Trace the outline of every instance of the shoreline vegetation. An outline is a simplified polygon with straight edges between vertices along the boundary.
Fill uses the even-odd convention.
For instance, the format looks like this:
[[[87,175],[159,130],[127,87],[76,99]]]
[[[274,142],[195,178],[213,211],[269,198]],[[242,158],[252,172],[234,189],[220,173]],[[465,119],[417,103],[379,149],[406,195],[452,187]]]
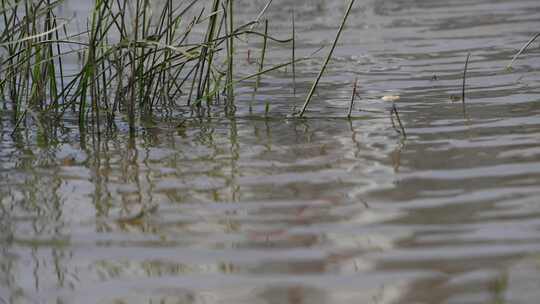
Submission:
[[[10,111],[15,130],[25,128],[30,120],[39,125],[42,120],[62,120],[68,111],[78,116],[79,128],[97,133],[113,128],[117,116],[122,115],[133,133],[139,118],[154,115],[158,112],[176,105],[188,106],[194,109],[220,107],[228,115],[235,116],[235,86],[245,80],[256,79],[256,91],[262,74],[290,66],[295,74],[295,64],[308,58],[295,58],[294,12],[292,12],[292,38],[279,39],[268,34],[268,21],[264,17],[273,0],[269,0],[253,21],[243,24],[234,24],[234,0],[198,0],[182,1],[164,0],[159,5],[149,0],[95,0],[84,31],[72,31],[84,21],[61,18],[59,11],[64,0],[0,0],[0,92],[4,109]],[[239,40],[243,41],[249,39],[262,39],[264,43],[258,73],[241,77],[235,75],[236,46]],[[263,65],[268,41],[286,45],[292,49],[291,60],[268,68]],[[350,0],[349,7],[334,43],[333,50],[355,0]],[[314,91],[326,65],[325,63],[312,89]],[[265,29],[261,32],[257,29],[259,24]],[[326,62],[333,56],[331,51]]]
[[[140,119],[153,116],[179,106],[187,107],[199,115],[211,109],[218,109],[228,116],[234,117],[238,106],[252,109],[252,103],[239,105],[235,104],[235,86],[248,79],[255,81],[254,94],[258,91],[261,76],[272,71],[291,67],[293,83],[292,94],[296,95],[296,64],[311,57],[297,58],[295,50],[297,39],[293,9],[291,13],[291,38],[279,39],[269,34],[269,21],[264,16],[274,0],[269,0],[251,22],[237,24],[234,17],[235,0],[190,0],[182,1],[164,0],[157,4],[148,0],[94,0],[88,19],[84,21],[64,18],[59,12],[65,0],[0,0],[0,85],[1,111],[9,111],[13,126],[13,133],[33,123],[39,127],[43,122],[60,121],[67,115],[76,116],[81,133],[88,131],[99,136],[101,132],[115,129],[119,116],[133,134]],[[303,118],[332,57],[356,0],[343,0],[346,5],[345,13],[330,49],[300,111],[292,104],[290,118]],[[239,44],[250,39],[262,40],[262,49],[255,74],[239,77],[235,70],[235,63],[239,62],[237,48]],[[272,66],[265,66],[269,42],[281,44],[291,48],[291,60]],[[395,129],[404,137],[405,133],[396,105],[392,102],[390,116]],[[463,73],[461,101],[465,118],[465,82],[470,56],[469,52]],[[508,70],[521,54],[539,37],[540,33],[530,39],[511,60]],[[358,82],[354,81],[352,100],[345,117],[352,119],[354,98],[358,93]],[[270,106],[266,101],[264,117],[268,117]],[[86,23],[86,29],[73,31],[73,27],[78,28]],[[396,126],[393,120],[394,114],[399,122]]]

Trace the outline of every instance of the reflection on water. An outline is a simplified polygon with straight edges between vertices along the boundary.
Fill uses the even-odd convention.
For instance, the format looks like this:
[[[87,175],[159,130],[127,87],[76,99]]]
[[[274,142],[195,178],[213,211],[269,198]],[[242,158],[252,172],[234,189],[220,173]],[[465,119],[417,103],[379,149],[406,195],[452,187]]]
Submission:
[[[347,32],[309,114],[328,119],[286,120],[294,104],[299,104],[318,69],[317,61],[298,66],[298,96],[292,96],[292,74],[282,71],[264,76],[255,100],[254,113],[264,112],[264,101],[271,101],[271,118],[252,117],[240,110],[238,119],[184,117],[185,122],[162,120],[142,122],[137,139],[121,131],[98,139],[89,134],[79,134],[71,120],[10,135],[14,125],[9,114],[0,114],[0,303],[535,303],[540,277],[540,207],[540,145],[539,50],[534,47],[517,62],[512,72],[502,70],[518,47],[528,40],[538,26],[540,6],[537,1],[396,1],[359,1]],[[339,1],[277,1],[269,12],[272,31],[283,36],[290,34],[289,18],[293,4],[298,15],[299,53],[309,54],[332,36],[346,3]],[[404,141],[392,128],[388,113],[389,105],[379,99],[382,95],[401,95],[398,105],[409,137]],[[459,95],[463,64],[468,51],[472,52],[467,93],[469,119],[464,121],[460,103],[451,102],[450,95]],[[345,117],[354,78],[358,77],[362,94],[357,107],[368,111],[355,111],[359,118],[351,121],[335,117]],[[238,1],[239,20],[257,13],[266,1]],[[271,45],[268,62],[284,62],[291,54],[282,47]],[[238,103],[253,101],[252,82],[239,87]],[[248,41],[239,52],[259,51],[260,42]],[[253,69],[246,61],[238,64],[239,73]]]
[[[371,207],[362,198],[366,191],[384,186],[384,178],[394,170],[380,161],[393,151],[397,138],[391,129],[379,136],[387,136],[387,144],[378,144],[357,130],[371,123],[384,123],[375,118],[350,122],[342,120],[295,121],[277,120],[190,120],[180,129],[164,124],[147,129],[134,141],[120,135],[97,142],[88,141],[85,148],[70,142],[69,136],[59,137],[58,144],[37,145],[16,159],[9,153],[4,156],[2,241],[5,245],[2,258],[6,285],[12,299],[40,300],[61,299],[70,302],[88,301],[93,289],[101,290],[105,300],[141,301],[141,297],[125,298],[134,288],[149,300],[166,294],[192,301],[210,301],[208,293],[216,298],[250,302],[254,298],[267,298],[271,302],[314,297],[323,303],[349,294],[352,300],[362,285],[374,295],[396,294],[381,287],[392,277],[382,275],[377,284],[353,274],[373,269],[373,260],[363,258],[367,253],[384,251],[393,247],[393,239],[408,234],[401,231],[381,231],[361,226],[397,217],[396,211]],[[5,136],[6,151],[17,144]],[[236,290],[241,286],[250,286],[240,298]]]

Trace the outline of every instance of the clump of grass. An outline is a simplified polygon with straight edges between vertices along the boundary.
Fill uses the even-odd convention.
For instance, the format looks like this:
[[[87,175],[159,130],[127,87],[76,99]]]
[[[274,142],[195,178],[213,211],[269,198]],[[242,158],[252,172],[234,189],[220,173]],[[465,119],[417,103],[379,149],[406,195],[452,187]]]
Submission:
[[[63,68],[58,42],[54,42],[65,22],[55,16],[54,11],[58,4],[49,0],[11,2],[13,1],[2,0],[0,10],[3,20],[0,35],[0,54],[3,58],[0,63],[0,92],[4,98],[12,101],[13,120],[19,125],[30,110],[43,110],[50,104],[56,104],[59,93],[64,87],[63,82],[57,82],[58,77],[63,75]]]
[[[125,116],[131,131],[135,131],[137,119],[176,104],[185,104],[199,108],[205,103],[207,107],[217,106],[215,102],[223,92],[226,100],[225,107],[234,111],[234,86],[239,81],[255,77],[290,64],[290,62],[263,70],[263,59],[258,73],[238,79],[234,79],[235,40],[241,36],[261,36],[265,39],[280,43],[290,43],[291,39],[281,40],[269,36],[268,32],[258,33],[254,28],[272,1],[270,0],[254,21],[236,26],[234,22],[234,0],[201,0],[181,1],[165,0],[157,4],[149,0],[95,0],[85,31],[72,31],[75,21],[57,17],[62,0],[0,0],[0,14],[3,20],[0,24],[0,97],[10,104],[16,126],[24,124],[28,115],[62,119],[67,111],[77,111],[80,128],[93,126],[99,135],[102,125],[112,126],[117,115]],[[66,58],[79,58],[79,67],[74,72],[73,65],[66,67]]]

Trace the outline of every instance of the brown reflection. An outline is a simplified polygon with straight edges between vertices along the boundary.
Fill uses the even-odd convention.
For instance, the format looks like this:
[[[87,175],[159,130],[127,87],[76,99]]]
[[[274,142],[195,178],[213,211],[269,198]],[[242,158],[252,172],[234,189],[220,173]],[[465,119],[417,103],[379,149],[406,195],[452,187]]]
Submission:
[[[240,186],[236,182],[236,178],[240,171],[237,164],[240,158],[240,145],[238,141],[238,131],[237,122],[234,118],[230,120],[229,129],[230,153],[230,174],[228,182],[230,188],[231,198],[230,198],[232,202],[236,202],[240,199],[239,195],[240,191]]]
[[[257,297],[260,298],[265,299],[268,304],[278,304],[276,303],[285,304],[313,304],[332,303],[328,297],[326,292],[320,289],[297,285],[293,285],[291,286],[275,286],[269,287],[257,293]]]
[[[354,153],[355,158],[361,157],[360,156],[361,151],[362,147],[361,144],[358,139],[358,132],[354,126],[352,120],[349,120],[348,123],[349,123],[349,127],[351,134],[351,140],[356,149],[356,150]]]
[[[402,150],[404,149],[405,145],[403,141],[402,140],[398,146],[397,146],[395,150],[392,151],[390,155],[392,162],[392,163],[394,170],[395,173],[399,173],[401,165],[401,160]]]

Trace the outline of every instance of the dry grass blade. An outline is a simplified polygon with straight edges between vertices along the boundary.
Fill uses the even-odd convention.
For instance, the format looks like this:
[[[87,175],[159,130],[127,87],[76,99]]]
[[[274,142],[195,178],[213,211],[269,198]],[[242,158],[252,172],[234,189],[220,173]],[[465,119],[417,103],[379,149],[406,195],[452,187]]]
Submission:
[[[40,38],[49,36],[51,34],[55,33],[60,29],[64,27],[64,26],[69,23],[67,21],[59,25],[46,31],[42,32],[29,36],[16,40],[0,43],[0,47],[3,47],[11,45],[18,44],[31,40],[35,40]]]

